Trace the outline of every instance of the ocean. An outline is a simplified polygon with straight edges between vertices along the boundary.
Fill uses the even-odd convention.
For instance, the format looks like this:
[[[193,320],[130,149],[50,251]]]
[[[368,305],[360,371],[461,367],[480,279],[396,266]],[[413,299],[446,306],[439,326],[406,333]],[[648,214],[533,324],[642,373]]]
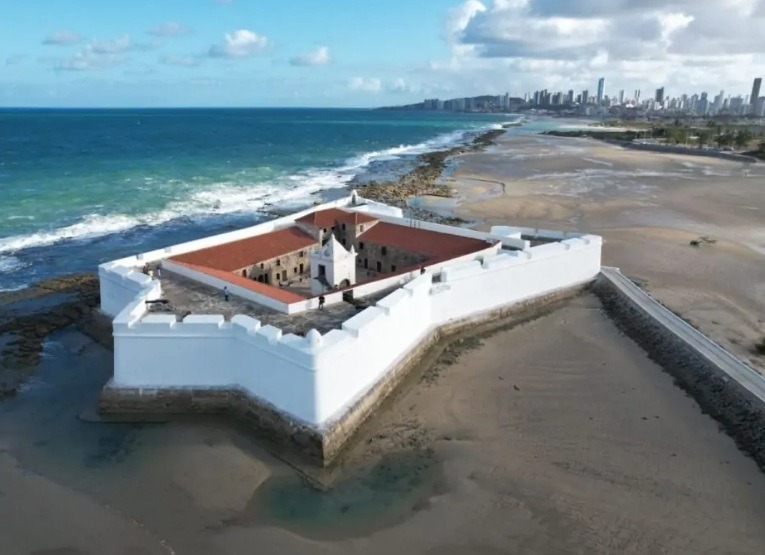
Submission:
[[[269,210],[305,206],[317,199],[314,195],[343,189],[351,183],[394,177],[412,168],[418,154],[470,141],[475,134],[515,118],[506,115],[398,112],[344,109],[187,109],[40,110],[0,109],[0,290],[14,290],[55,275],[94,270],[100,262],[252,224],[268,217]]]

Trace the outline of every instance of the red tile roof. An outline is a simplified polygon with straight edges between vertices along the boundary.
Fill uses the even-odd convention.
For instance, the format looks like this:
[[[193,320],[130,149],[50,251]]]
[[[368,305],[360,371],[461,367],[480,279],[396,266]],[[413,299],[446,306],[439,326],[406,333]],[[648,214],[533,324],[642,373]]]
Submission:
[[[482,240],[464,237],[438,232],[383,222],[380,222],[358,237],[358,241],[374,243],[445,260],[489,248],[490,244]]]
[[[313,212],[296,220],[296,221],[314,226],[320,228],[330,228],[337,222],[355,225],[377,221],[377,219],[364,213],[346,211],[335,208]]]
[[[288,304],[302,301],[307,298],[292,291],[269,285],[243,277],[233,273],[212,268],[181,262],[175,260],[173,261],[194,270],[222,280],[231,284],[239,286],[249,290]]]
[[[291,227],[286,229],[227,243],[172,257],[172,261],[221,270],[231,272],[267,260],[318,244],[315,239],[297,227]]]

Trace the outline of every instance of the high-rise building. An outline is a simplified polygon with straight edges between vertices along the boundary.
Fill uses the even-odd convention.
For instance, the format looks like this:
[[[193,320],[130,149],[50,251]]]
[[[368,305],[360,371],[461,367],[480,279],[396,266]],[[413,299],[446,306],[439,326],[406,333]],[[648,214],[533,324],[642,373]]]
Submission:
[[[601,104],[603,100],[604,92],[605,78],[601,77],[598,82],[597,97],[597,104],[599,105]]]
[[[760,95],[760,90],[762,82],[762,78],[754,78],[752,90],[750,97],[750,103],[752,106],[756,106]]]
[[[589,91],[587,90],[583,90],[582,95],[582,104],[588,104],[589,102]]]
[[[638,88],[635,92],[634,98],[635,102],[636,105],[640,103],[640,100],[641,92]]]
[[[624,89],[620,90],[618,98],[618,102],[620,105],[624,104]]]
[[[664,87],[663,87],[656,89],[655,98],[655,102],[661,105],[664,101],[664,93],[665,95]]]
[[[709,104],[708,99],[708,95],[706,92],[702,92],[698,103],[696,113],[699,115],[706,115],[708,112],[708,106]]]

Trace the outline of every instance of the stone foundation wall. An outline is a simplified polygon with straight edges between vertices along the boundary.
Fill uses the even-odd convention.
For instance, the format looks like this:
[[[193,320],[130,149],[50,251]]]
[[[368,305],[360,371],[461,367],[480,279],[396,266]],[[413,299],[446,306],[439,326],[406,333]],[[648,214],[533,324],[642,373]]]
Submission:
[[[103,390],[99,401],[98,412],[104,415],[136,416],[138,420],[154,415],[220,414],[235,418],[246,424],[257,438],[270,448],[298,453],[309,462],[320,465],[326,464],[323,449],[323,436],[317,429],[291,418],[268,403],[237,390],[211,388],[207,389],[140,389],[113,387],[111,381]]]
[[[593,289],[600,299],[607,313],[620,329],[646,351],[649,356],[675,379],[676,383],[696,400],[703,411],[720,422],[742,451],[751,456],[765,472],[765,409],[762,402],[703,355],[643,311],[606,278],[599,276]]]
[[[446,346],[450,337],[478,325],[501,321],[505,323],[510,318],[525,319],[550,304],[580,293],[587,286],[581,285],[558,291],[523,302],[510,305],[442,326],[423,339],[416,348],[408,352],[339,419],[331,422],[322,430],[289,416],[262,400],[238,390],[222,388],[190,389],[143,389],[116,387],[109,383],[103,390],[99,404],[99,413],[106,414],[134,415],[191,414],[224,414],[245,422],[257,437],[271,448],[290,450],[309,462],[327,467],[334,461],[362,425],[432,349]]]

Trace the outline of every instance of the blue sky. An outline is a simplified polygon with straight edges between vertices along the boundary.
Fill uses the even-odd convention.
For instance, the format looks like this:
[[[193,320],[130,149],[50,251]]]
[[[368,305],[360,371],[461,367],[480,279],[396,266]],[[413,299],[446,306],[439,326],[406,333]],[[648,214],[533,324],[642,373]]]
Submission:
[[[0,106],[373,106],[414,102],[427,97],[449,97],[506,92],[520,96],[539,87],[559,90],[595,88],[599,76],[606,76],[606,94],[665,86],[669,94],[708,91],[747,94],[753,77],[764,73],[765,0],[641,0],[333,0],[0,0]]]

